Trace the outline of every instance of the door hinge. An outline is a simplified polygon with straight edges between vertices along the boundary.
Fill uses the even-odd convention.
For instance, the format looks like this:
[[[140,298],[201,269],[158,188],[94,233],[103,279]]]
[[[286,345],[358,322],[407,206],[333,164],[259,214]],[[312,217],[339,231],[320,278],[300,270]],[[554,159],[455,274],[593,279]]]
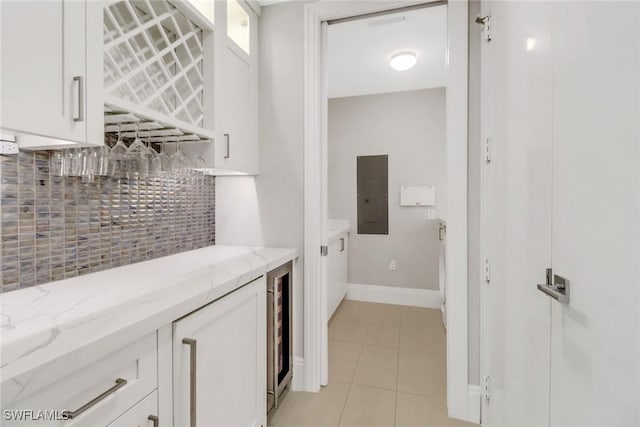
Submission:
[[[326,245],[322,245],[321,248],[321,256],[328,256],[328,246]]]
[[[482,17],[478,16],[475,20],[475,22],[481,25],[482,25],[483,38],[488,42],[492,41],[491,24],[491,17],[487,15],[487,16]]]
[[[483,156],[484,160],[487,164],[491,162],[491,138],[487,138],[484,142],[483,152]]]
[[[484,279],[486,283],[490,283],[491,281],[490,268],[490,259],[488,258],[484,258],[483,269],[484,275]]]
[[[483,384],[482,389],[484,398],[486,401],[490,401],[490,376],[483,376]]]

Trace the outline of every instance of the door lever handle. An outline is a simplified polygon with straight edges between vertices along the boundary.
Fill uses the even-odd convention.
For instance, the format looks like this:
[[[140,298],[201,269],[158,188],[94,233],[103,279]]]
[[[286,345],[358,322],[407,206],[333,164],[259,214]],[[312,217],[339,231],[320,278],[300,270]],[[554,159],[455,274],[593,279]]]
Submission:
[[[547,269],[547,284],[537,284],[538,291],[539,290],[553,298],[559,302],[565,304],[569,304],[570,300],[569,285],[569,280],[557,275],[553,275],[553,285],[551,282],[551,269]]]

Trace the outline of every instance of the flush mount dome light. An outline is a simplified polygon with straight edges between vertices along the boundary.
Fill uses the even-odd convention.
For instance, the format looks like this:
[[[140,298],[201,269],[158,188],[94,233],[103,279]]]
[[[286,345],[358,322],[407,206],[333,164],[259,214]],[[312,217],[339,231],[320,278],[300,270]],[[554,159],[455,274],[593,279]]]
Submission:
[[[401,51],[403,52],[398,52],[392,55],[390,59],[390,66],[394,69],[398,71],[403,71],[411,69],[416,64],[417,60],[416,53],[409,51]]]

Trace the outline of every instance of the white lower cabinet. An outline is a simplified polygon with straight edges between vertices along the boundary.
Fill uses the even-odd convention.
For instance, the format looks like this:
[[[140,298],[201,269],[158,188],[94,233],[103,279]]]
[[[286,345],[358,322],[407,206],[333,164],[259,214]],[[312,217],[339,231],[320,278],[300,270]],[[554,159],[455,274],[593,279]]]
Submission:
[[[13,402],[6,402],[3,395],[2,407],[3,411],[2,426],[85,426],[89,427],[104,426],[115,420],[155,390],[157,386],[157,338],[156,331],[93,362],[78,366],[78,362],[71,357],[50,368],[39,371],[24,386],[24,390]],[[49,414],[32,413],[28,411],[50,411]]]
[[[261,277],[218,300],[174,322],[173,327],[173,417],[175,426],[226,427],[266,427],[266,278]]]
[[[156,331],[106,355],[93,357],[68,355],[26,378],[2,383],[3,391],[15,391],[11,383],[19,384],[20,391],[2,394],[2,426],[23,426],[150,427],[266,427],[266,280],[263,276]],[[38,410],[54,412],[51,418],[32,419]]]
[[[159,427],[159,420],[157,416],[158,410],[157,392],[155,391],[126,412],[107,426],[110,427]]]
[[[347,291],[348,273],[348,233],[342,233],[339,237],[334,240],[329,241],[329,249],[327,259],[327,319],[330,319],[337,308],[346,295]]]

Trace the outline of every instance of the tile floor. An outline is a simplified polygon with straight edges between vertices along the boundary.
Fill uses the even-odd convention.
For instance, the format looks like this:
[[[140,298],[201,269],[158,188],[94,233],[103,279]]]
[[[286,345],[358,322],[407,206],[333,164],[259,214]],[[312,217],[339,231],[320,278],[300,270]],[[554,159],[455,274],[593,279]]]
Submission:
[[[268,421],[270,427],[339,426],[362,427],[384,426],[407,427],[431,426],[436,427],[475,426],[471,424],[448,418],[446,414],[446,357],[445,334],[439,310],[382,304],[367,303],[344,300],[329,323],[329,385],[319,393],[289,392],[278,409],[271,414]]]

